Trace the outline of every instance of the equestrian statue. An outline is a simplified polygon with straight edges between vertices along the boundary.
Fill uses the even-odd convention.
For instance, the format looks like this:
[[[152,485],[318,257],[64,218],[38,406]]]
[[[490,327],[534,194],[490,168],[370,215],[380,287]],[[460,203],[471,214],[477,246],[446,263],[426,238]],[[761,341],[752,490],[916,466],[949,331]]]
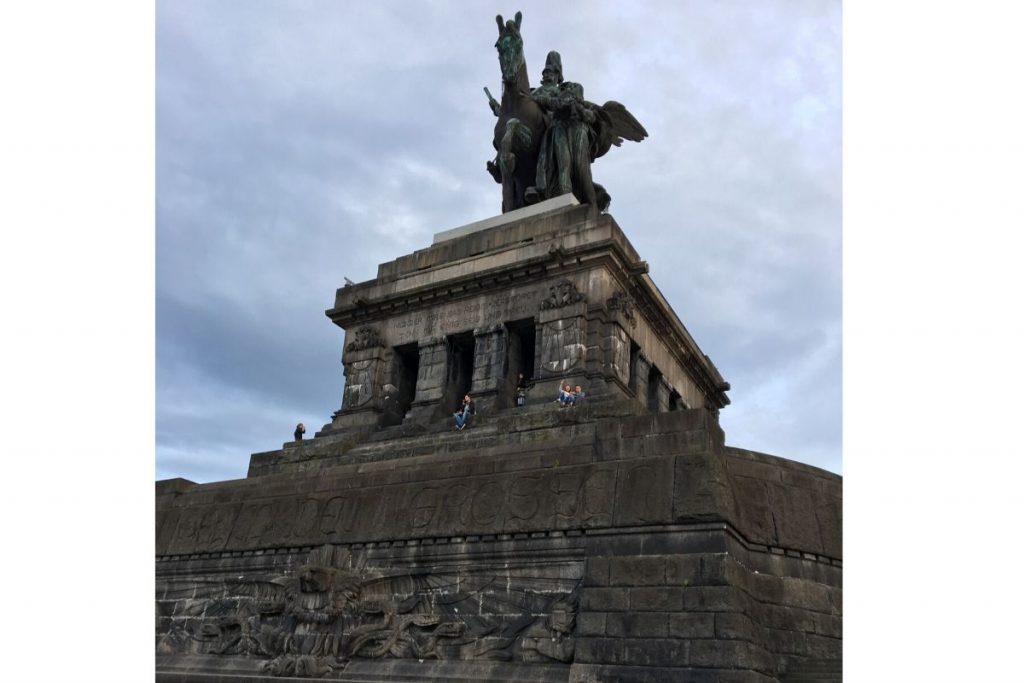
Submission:
[[[500,34],[496,43],[503,81],[501,102],[496,101],[485,86],[491,109],[497,119],[493,143],[497,153],[495,160],[487,162],[487,169],[502,188],[502,211],[506,212],[567,193],[573,193],[581,203],[593,205],[602,213],[607,210],[611,198],[603,187],[592,180],[590,167],[593,161],[624,140],[639,142],[648,136],[647,132],[622,104],[612,101],[597,105],[584,99],[582,85],[564,80],[560,53],[554,51],[548,52],[540,87],[530,90],[520,30],[523,15],[517,11],[514,21],[504,22],[500,14],[496,18]]]

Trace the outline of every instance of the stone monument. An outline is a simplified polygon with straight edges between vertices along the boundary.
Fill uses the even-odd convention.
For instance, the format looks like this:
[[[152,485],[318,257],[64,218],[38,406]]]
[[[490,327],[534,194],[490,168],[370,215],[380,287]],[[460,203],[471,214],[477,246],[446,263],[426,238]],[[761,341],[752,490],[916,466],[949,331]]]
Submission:
[[[252,455],[247,478],[201,485],[180,479],[157,482],[156,667],[158,681],[269,681],[280,677],[348,681],[625,681],[778,682],[787,680],[837,680],[841,656],[841,477],[794,461],[726,446],[717,412],[729,404],[728,386],[653,283],[645,263],[612,216],[600,211],[599,191],[582,205],[572,194],[545,192],[531,205],[525,191],[537,187],[537,157],[516,146],[517,123],[493,164],[503,181],[503,211],[499,216],[435,235],[433,245],[379,266],[376,279],[339,288],[326,315],[346,332],[342,357],[345,385],[340,407],[313,438]],[[466,431],[454,431],[452,415],[469,393],[477,404]],[[556,402],[560,385],[583,386],[585,396],[569,408]],[[550,144],[572,146],[572,125],[591,125],[581,115]],[[501,41],[512,28],[521,45],[519,14],[513,23],[498,20]],[[529,169],[530,187],[508,182],[511,171]],[[526,406],[517,405],[521,374],[526,382]],[[571,92],[566,107],[588,108]],[[577,178],[582,165],[572,162],[568,174]]]

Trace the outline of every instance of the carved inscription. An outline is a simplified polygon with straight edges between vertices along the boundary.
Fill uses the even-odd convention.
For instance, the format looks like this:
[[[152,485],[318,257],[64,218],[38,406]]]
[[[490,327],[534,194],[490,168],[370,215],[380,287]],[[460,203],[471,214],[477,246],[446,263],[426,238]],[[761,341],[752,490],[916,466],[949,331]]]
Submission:
[[[648,459],[640,464],[622,464],[619,474],[620,487],[615,522],[619,524],[637,524],[667,522],[671,516],[672,490],[672,463],[670,458]]]
[[[587,465],[539,474],[478,478],[445,486],[416,484],[356,489],[327,496],[305,496],[237,505],[211,506],[184,511],[179,520],[171,543],[157,551],[173,554],[251,549],[279,543],[293,545],[391,538],[603,526],[611,522],[615,485],[614,465]],[[636,472],[626,484],[629,495],[644,498],[647,486],[657,475]]]
[[[396,319],[390,323],[389,336],[395,345],[402,345],[425,337],[455,333],[533,316],[539,308],[540,291],[535,289],[516,293],[504,292],[491,295],[477,300],[452,304],[427,311],[407,315]]]

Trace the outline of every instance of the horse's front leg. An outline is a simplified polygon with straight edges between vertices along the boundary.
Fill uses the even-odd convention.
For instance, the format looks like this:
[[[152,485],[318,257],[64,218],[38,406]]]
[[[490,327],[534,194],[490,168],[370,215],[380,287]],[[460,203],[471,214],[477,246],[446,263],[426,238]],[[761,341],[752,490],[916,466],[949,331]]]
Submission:
[[[516,209],[515,184],[515,177],[514,173],[516,165],[515,154],[513,150],[514,144],[515,130],[519,123],[517,119],[508,119],[501,141],[498,154],[498,160],[502,178],[502,213]]]
[[[502,177],[503,193],[503,213],[523,206],[522,188],[517,187],[515,170],[516,166],[516,149],[521,150],[529,146],[532,138],[531,131],[516,118],[507,120],[504,134],[502,137],[498,157]]]

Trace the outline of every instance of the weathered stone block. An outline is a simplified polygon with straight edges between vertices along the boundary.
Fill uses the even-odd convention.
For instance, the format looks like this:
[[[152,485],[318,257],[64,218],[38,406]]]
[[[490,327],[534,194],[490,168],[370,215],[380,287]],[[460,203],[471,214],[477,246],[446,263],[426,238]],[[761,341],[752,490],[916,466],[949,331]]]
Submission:
[[[571,669],[569,683],[722,683],[722,675],[729,675],[706,669],[698,669],[678,667],[625,666],[582,664],[576,663]],[[729,683],[773,683],[773,681],[762,677],[758,679],[731,678]]]
[[[638,611],[677,611],[683,609],[684,602],[683,593],[685,589],[673,587],[661,587],[657,588],[629,588],[629,605],[631,610]]]
[[[680,555],[665,558],[665,584],[669,586],[688,586],[698,584],[700,580],[701,566],[701,555]]]
[[[748,599],[745,592],[730,586],[699,586],[682,589],[685,609],[689,611],[728,611],[745,612],[748,608]]]
[[[715,613],[680,612],[669,615],[669,636],[677,638],[715,638]]]
[[[832,638],[842,638],[842,619],[837,615],[813,613],[814,626],[813,633]]]
[[[690,658],[689,663],[693,666],[699,666],[720,668],[749,669],[766,673],[774,673],[774,663],[773,659],[764,648],[745,641],[733,640],[692,640],[690,644]]]
[[[722,639],[732,639],[749,641],[761,644],[767,636],[765,629],[754,624],[746,614],[721,612],[715,614],[715,637]]]
[[[592,587],[582,590],[581,607],[584,611],[623,611],[629,608],[629,589],[621,588],[596,588]]]
[[[665,585],[665,558],[661,556],[640,556],[638,557],[616,557],[610,559],[610,584],[617,586],[656,586]]]
[[[623,639],[615,638],[579,638],[576,646],[575,661],[582,663],[605,663],[614,664],[624,662],[625,658],[625,643]]]
[[[624,612],[622,613],[609,613],[606,622],[606,635],[616,637],[645,638],[664,638],[668,636],[668,620],[669,614],[664,612],[646,612],[642,613]]]
[[[587,558],[585,566],[584,581],[584,586],[605,586],[609,585],[610,557],[598,557],[592,556]]]
[[[647,639],[627,638],[621,640],[623,647],[621,660],[614,663],[626,663],[643,666],[685,666],[689,664],[690,641],[671,639]]]
[[[577,619],[577,633],[581,636],[604,636],[606,625],[606,613],[590,612],[582,612]]]
[[[832,607],[832,602],[830,598],[830,588],[826,586],[799,579],[783,578],[783,604],[819,612],[831,613]]]
[[[618,485],[614,523],[620,525],[667,523],[671,521],[672,508],[673,476],[672,462],[670,458],[648,459],[641,462],[623,462],[619,464],[617,477]]]

